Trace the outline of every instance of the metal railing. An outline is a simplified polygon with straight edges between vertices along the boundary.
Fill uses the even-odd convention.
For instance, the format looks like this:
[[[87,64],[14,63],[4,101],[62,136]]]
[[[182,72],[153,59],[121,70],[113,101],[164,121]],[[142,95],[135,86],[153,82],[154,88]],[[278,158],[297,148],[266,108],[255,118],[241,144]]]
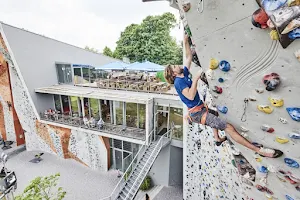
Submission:
[[[133,188],[139,187],[140,186],[136,186],[137,182],[139,179],[144,180],[145,176],[146,178],[147,173],[144,173],[145,168],[146,166],[150,168],[151,164],[149,166],[149,162],[152,161],[152,157],[154,156],[156,157],[164,145],[164,143],[163,142],[165,138],[170,138],[168,137],[172,135],[173,128],[172,128],[163,135],[161,137],[158,141],[151,153],[148,159],[144,165],[142,169],[137,177],[134,182],[131,188],[127,194],[125,198],[125,200],[127,200],[129,195],[130,195]],[[131,195],[134,196],[134,194]],[[154,154],[155,152],[155,156]],[[153,159],[155,159],[154,157]]]
[[[148,138],[146,140],[146,145],[148,145],[148,146],[152,143],[154,139],[154,134],[153,136],[154,132],[154,129],[153,129],[148,136]]]
[[[128,180],[129,176],[130,177],[138,163],[139,163],[138,160],[140,154],[143,155],[147,149],[145,145],[143,145],[138,152],[130,164],[127,169],[123,174],[123,175],[118,183],[110,195],[104,198],[100,199],[101,200],[115,200],[119,195],[119,194],[124,187],[126,183],[126,175]]]
[[[141,139],[145,140],[146,138],[146,130],[137,128],[120,125],[116,125],[108,123],[98,124],[96,123],[100,120],[98,119],[91,123],[92,122],[84,122],[83,118],[79,117],[74,117],[69,115],[59,114],[44,114],[40,113],[40,116],[42,120],[59,123],[61,124],[74,126],[90,130],[107,133],[115,135],[125,136],[130,138]]]

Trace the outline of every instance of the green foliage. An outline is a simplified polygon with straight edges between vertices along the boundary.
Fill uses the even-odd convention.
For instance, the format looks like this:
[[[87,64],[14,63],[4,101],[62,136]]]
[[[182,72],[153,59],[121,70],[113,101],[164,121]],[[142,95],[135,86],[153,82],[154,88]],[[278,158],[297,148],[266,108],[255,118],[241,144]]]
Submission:
[[[151,187],[151,177],[150,176],[146,176],[146,177],[142,183],[140,187],[140,190],[145,191],[149,190]]]
[[[58,172],[57,174],[45,177],[38,177],[31,181],[29,186],[28,186],[24,189],[23,193],[15,198],[17,200],[61,200],[65,197],[66,193],[63,189],[62,187],[58,187],[56,191],[54,191],[54,188],[56,188],[58,179],[59,179],[60,175]]]
[[[140,62],[147,60],[155,63],[163,65],[170,64],[182,64],[182,45],[177,45],[176,40],[170,36],[170,30],[175,27],[176,23],[176,17],[171,13],[164,13],[163,15],[155,16],[149,16],[144,19],[141,24],[131,24],[125,28],[117,42],[117,46],[115,52],[113,53],[114,57],[121,59],[124,57],[128,57],[131,62],[139,61]]]
[[[85,46],[85,49],[92,52],[97,53],[99,53],[97,49],[91,47]]]
[[[103,55],[109,56],[110,57],[114,57],[113,53],[111,49],[109,47],[105,46],[105,48],[103,50]]]

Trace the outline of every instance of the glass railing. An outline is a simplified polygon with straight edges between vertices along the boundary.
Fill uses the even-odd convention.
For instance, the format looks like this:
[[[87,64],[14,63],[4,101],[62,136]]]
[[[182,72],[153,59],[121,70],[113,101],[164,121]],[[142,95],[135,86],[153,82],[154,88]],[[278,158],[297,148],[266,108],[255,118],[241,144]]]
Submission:
[[[100,120],[101,119],[85,118],[79,117],[75,115],[72,116],[68,115],[54,113],[52,114],[46,114],[40,113],[40,115],[41,119],[46,121],[53,122],[61,124],[68,125],[85,129],[116,135],[122,136],[135,139],[144,140],[146,139],[146,131],[147,130],[138,128],[121,125],[115,125],[110,123],[106,123]]]
[[[160,94],[177,95],[175,88],[167,83],[163,82],[152,81],[140,80],[135,80],[127,79],[123,80],[115,79],[93,79],[92,81],[88,81],[83,79],[79,77],[79,78],[75,79],[74,84],[74,85],[79,86],[88,87],[92,87],[104,89],[112,89],[116,90],[133,91],[138,92],[155,93]]]

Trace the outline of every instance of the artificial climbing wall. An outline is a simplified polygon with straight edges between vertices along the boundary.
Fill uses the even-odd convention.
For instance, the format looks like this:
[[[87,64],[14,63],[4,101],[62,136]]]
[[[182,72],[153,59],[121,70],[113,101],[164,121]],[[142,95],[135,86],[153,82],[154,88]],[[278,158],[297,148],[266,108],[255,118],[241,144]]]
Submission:
[[[17,62],[12,55],[13,50],[9,48],[9,44],[5,40],[4,35],[0,28],[1,35],[0,54],[1,61],[0,88],[1,105],[0,103],[0,119],[1,121],[0,130],[3,137],[16,142],[16,137],[15,130],[22,130],[22,134],[24,132],[26,140],[26,147],[28,151],[40,151],[54,154],[62,158],[69,159],[73,159],[87,166],[97,170],[106,171],[108,170],[109,146],[109,139],[107,138],[70,129],[49,125],[39,122],[33,108],[34,104],[30,103],[30,97],[26,91],[26,86],[22,80],[22,76],[19,72],[17,65]],[[8,108],[7,101],[12,103],[11,108]],[[14,124],[15,119],[19,119],[19,125],[15,122]]]
[[[231,174],[220,171],[218,167],[229,160],[226,153],[221,154],[219,149],[213,145],[210,137],[211,133],[209,129],[202,131],[199,137],[202,144],[200,149],[196,148],[197,143],[193,138],[197,136],[199,132],[196,125],[186,131],[184,154],[185,158],[184,169],[184,199],[198,199],[205,194],[211,197],[206,199],[219,199],[221,194],[229,199],[251,198],[256,199],[266,199],[267,192],[259,192],[254,186],[258,184],[265,186],[273,192],[273,198],[284,199],[286,194],[295,199],[300,199],[300,193],[295,188],[296,184],[292,184],[287,180],[279,180],[273,171],[266,174],[259,172],[258,167],[264,166],[291,172],[295,176],[300,177],[300,172],[298,168],[291,168],[285,164],[284,158],[290,158],[300,163],[299,151],[300,145],[299,140],[289,138],[288,133],[300,133],[300,123],[292,119],[285,108],[290,107],[300,107],[299,99],[300,89],[300,64],[294,54],[300,47],[300,41],[296,40],[284,50],[278,41],[271,40],[269,34],[271,30],[267,29],[259,29],[253,26],[251,22],[252,13],[259,8],[255,0],[230,0],[226,1],[216,0],[202,1],[194,0],[186,1],[178,0],[180,10],[182,10],[182,4],[190,1],[191,9],[187,12],[182,11],[185,23],[189,25],[200,63],[207,74],[212,96],[217,105],[229,107],[227,114],[220,113],[221,117],[231,123],[241,132],[241,125],[250,131],[246,133],[250,142],[256,142],[268,147],[276,148],[283,151],[284,155],[278,159],[264,158],[255,159],[255,153],[237,144],[236,146],[250,163],[256,171],[256,179],[252,187],[243,183],[243,195],[237,188],[242,187],[235,177],[236,171]],[[277,73],[280,77],[281,83],[274,91],[267,91],[262,79],[266,74]],[[209,70],[209,62],[213,58],[219,61],[224,60],[230,62],[231,68],[229,72],[224,72],[219,69]],[[284,104],[281,108],[273,106],[269,100],[270,97],[284,100]],[[269,105],[273,111],[270,115],[258,110],[258,105]],[[263,132],[260,127],[265,124],[275,129],[274,133]],[[276,141],[276,137],[286,138],[290,141],[282,145]],[[224,93],[218,94],[212,91],[214,86],[222,87]],[[230,165],[224,165],[223,170],[230,171]],[[224,186],[219,180],[227,182],[230,187]],[[245,106],[244,100],[249,98],[256,101],[248,101]],[[203,145],[203,141],[209,141],[210,145]],[[193,67],[192,73],[197,72],[197,67]],[[218,78],[223,78],[224,82],[220,83]],[[201,2],[204,2],[203,12]],[[200,166],[197,161],[202,163]]]

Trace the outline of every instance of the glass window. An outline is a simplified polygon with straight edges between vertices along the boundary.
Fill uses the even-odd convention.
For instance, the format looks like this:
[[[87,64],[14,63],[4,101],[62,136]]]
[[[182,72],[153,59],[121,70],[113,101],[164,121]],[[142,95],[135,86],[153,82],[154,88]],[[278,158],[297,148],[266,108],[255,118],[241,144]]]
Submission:
[[[167,111],[168,108],[163,106],[157,106],[158,114],[156,116],[157,124],[156,131],[157,135],[162,135],[167,132],[168,117],[168,113],[164,112],[159,112],[159,110],[163,111]]]
[[[90,69],[86,67],[84,67],[82,68],[83,76],[83,83],[89,83],[89,79],[90,77],[89,72],[90,74]]]
[[[95,68],[91,68],[90,71],[90,82],[93,83],[96,81],[97,77],[97,72]]]
[[[111,102],[108,100],[101,100],[101,112],[102,112],[101,114],[102,118],[105,123],[111,123],[111,119],[110,104]]]
[[[62,100],[63,114],[68,115],[69,115],[70,109],[69,103],[69,99],[68,96],[65,96],[63,95],[61,96]]]
[[[71,96],[70,98],[71,102],[72,113],[74,117],[75,115],[79,116],[78,100],[78,97]]]
[[[71,65],[65,64],[56,64],[57,73],[58,81],[59,84],[64,83],[70,83],[72,82]]]
[[[98,99],[90,99],[91,112],[91,116],[98,120],[99,118],[99,108]]]
[[[54,95],[55,109],[56,110],[61,112],[61,105],[60,96],[58,95]]]
[[[137,104],[135,103],[126,103],[126,125],[129,127],[138,127],[137,116]]]
[[[74,84],[78,84],[82,83],[82,77],[81,68],[73,68],[74,76]]]
[[[183,109],[179,108],[170,108],[170,125],[172,125],[173,123],[174,127],[173,138],[176,139],[182,140],[183,138]]]
[[[146,105],[144,104],[139,104],[138,112],[139,118],[139,128],[144,129],[145,129],[146,115]]]
[[[86,117],[90,116],[90,112],[89,107],[90,109],[89,100],[88,98],[84,98],[84,108],[85,116],[88,116]]]
[[[118,125],[123,125],[123,102],[115,101],[114,102],[114,106],[116,118],[116,122],[114,122]]]

